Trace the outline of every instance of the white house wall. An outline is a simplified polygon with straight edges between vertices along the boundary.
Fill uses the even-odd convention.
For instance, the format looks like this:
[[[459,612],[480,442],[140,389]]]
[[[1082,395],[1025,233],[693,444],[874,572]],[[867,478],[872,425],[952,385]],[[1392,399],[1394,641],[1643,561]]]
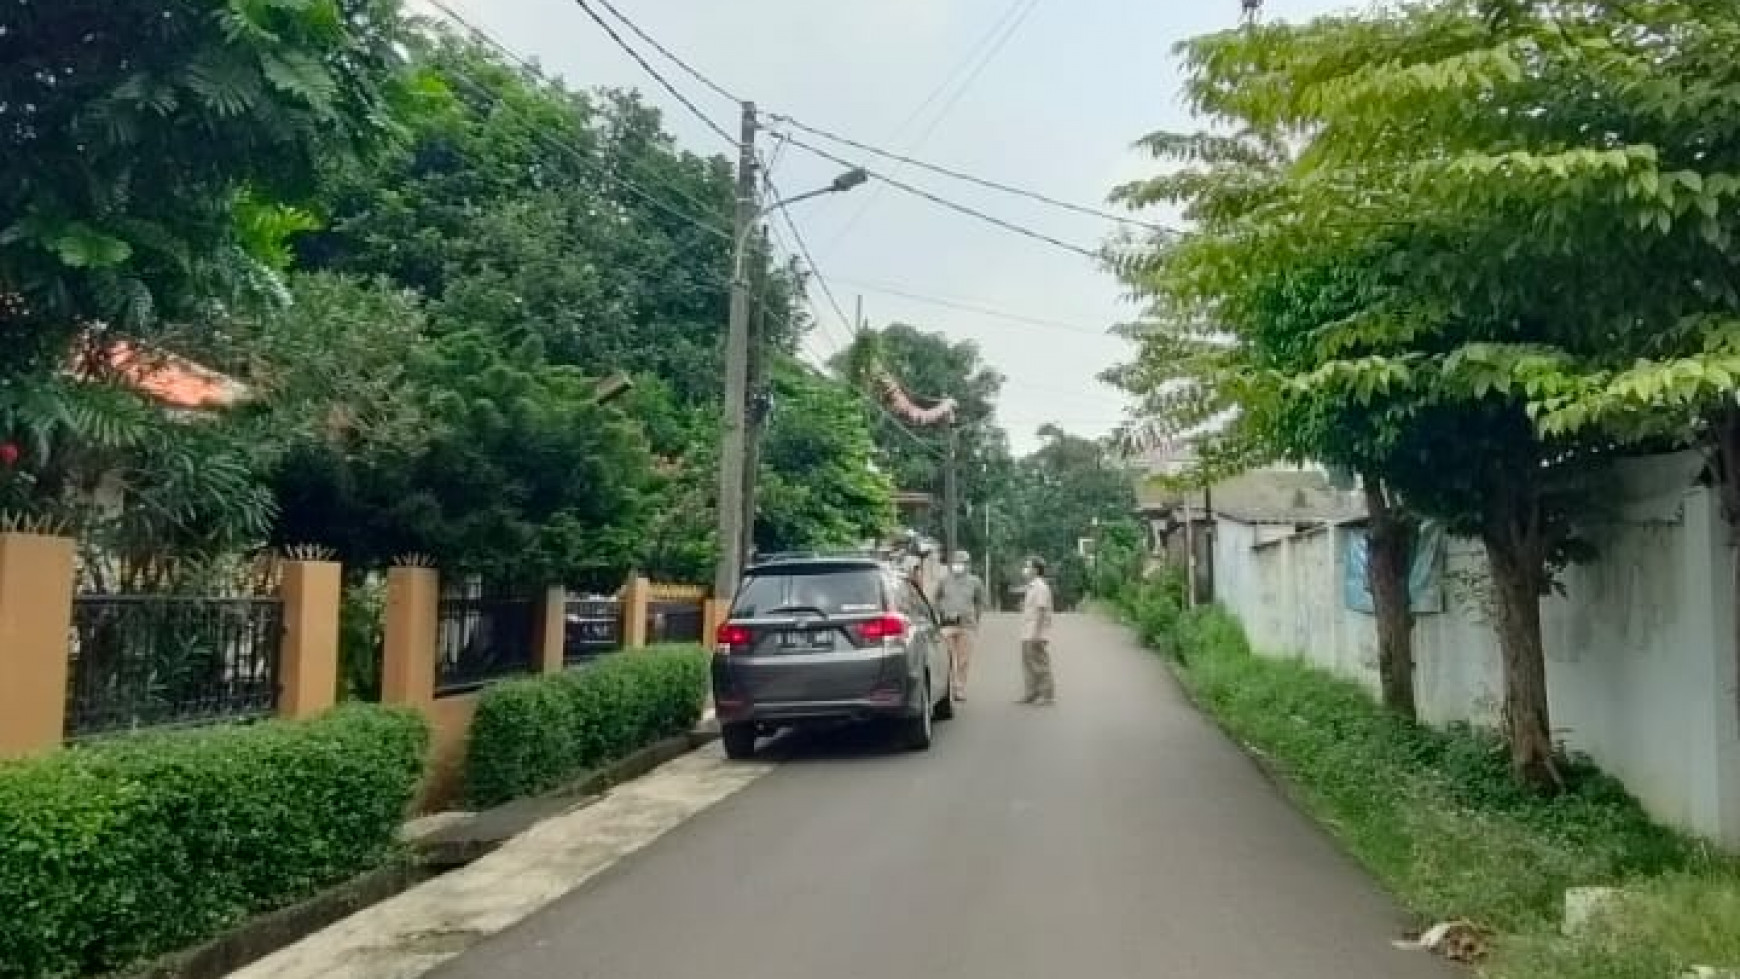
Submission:
[[[1692,484],[1696,457],[1673,456],[1626,464],[1611,475],[1612,512],[1587,532],[1600,551],[1599,560],[1564,573],[1565,596],[1542,603],[1550,699],[1556,733],[1572,750],[1585,752],[1626,784],[1658,818],[1740,849],[1740,680],[1736,674],[1732,547],[1713,492]],[[1254,647],[1267,656],[1293,655],[1377,690],[1375,623],[1371,616],[1347,609],[1341,595],[1344,530],[1329,527],[1296,535],[1221,518],[1216,539],[1216,595],[1245,622]],[[1416,688],[1422,719],[1439,726],[1461,721],[1493,726],[1502,705],[1502,667],[1486,608],[1484,555],[1477,541],[1449,539],[1445,571],[1446,613],[1418,616],[1415,632]]]

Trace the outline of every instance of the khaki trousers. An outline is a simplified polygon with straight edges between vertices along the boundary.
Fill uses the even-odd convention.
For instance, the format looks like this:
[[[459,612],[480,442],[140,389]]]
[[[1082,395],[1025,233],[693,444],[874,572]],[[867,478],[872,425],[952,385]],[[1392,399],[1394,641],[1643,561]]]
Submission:
[[[951,675],[951,695],[956,699],[964,699],[976,637],[976,629],[970,626],[951,625],[943,627],[942,634],[950,655]]]
[[[1025,686],[1025,699],[1031,701],[1038,700],[1043,701],[1055,699],[1055,688],[1048,640],[1024,640],[1022,644],[1022,657]]]

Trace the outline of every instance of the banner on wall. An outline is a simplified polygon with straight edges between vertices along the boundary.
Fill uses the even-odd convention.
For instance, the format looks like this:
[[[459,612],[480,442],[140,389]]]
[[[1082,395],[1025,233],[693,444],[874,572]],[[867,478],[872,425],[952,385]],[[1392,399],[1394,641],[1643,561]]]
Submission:
[[[1445,542],[1442,526],[1427,521],[1420,527],[1416,536],[1408,583],[1411,607],[1414,614],[1437,614],[1445,611],[1442,581]],[[1369,545],[1367,530],[1362,527],[1348,527],[1342,533],[1344,553],[1342,563],[1344,582],[1344,604],[1348,609],[1367,614],[1375,613],[1368,577]]]

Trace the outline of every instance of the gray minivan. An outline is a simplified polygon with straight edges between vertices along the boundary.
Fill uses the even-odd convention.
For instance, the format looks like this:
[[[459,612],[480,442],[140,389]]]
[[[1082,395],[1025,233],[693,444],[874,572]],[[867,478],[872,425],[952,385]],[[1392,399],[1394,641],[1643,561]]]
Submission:
[[[719,626],[712,663],[713,696],[726,752],[731,759],[752,757],[759,736],[785,728],[838,722],[886,720],[896,723],[902,743],[916,751],[930,748],[934,721],[952,717],[948,656],[934,611],[919,590],[878,559],[865,557],[804,557],[767,561],[747,569],[727,620]]]

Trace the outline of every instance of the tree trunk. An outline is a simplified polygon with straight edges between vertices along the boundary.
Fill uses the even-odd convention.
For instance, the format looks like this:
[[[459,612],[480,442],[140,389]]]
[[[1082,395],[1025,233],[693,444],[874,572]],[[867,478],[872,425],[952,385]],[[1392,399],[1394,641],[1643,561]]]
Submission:
[[[1482,533],[1491,574],[1498,637],[1504,666],[1504,726],[1514,775],[1525,784],[1548,792],[1563,786],[1555,762],[1547,692],[1545,657],[1541,629],[1540,603],[1546,580],[1546,550],[1538,503],[1530,494],[1493,501]]]
[[[1394,509],[1381,480],[1368,475],[1364,480],[1369,525],[1367,578],[1373,599],[1378,644],[1380,683],[1384,707],[1410,721],[1417,721],[1412,644],[1413,617],[1409,589],[1410,556],[1415,529],[1410,519]]]
[[[1719,474],[1717,487],[1725,521],[1729,526],[1730,545],[1740,544],[1740,409],[1728,406],[1714,419],[1713,428]],[[1736,609],[1740,611],[1740,555],[1735,555],[1731,580],[1732,600]],[[1740,613],[1735,618],[1736,632],[1732,654],[1740,660]],[[1740,690],[1736,690],[1736,708],[1740,710]]]

